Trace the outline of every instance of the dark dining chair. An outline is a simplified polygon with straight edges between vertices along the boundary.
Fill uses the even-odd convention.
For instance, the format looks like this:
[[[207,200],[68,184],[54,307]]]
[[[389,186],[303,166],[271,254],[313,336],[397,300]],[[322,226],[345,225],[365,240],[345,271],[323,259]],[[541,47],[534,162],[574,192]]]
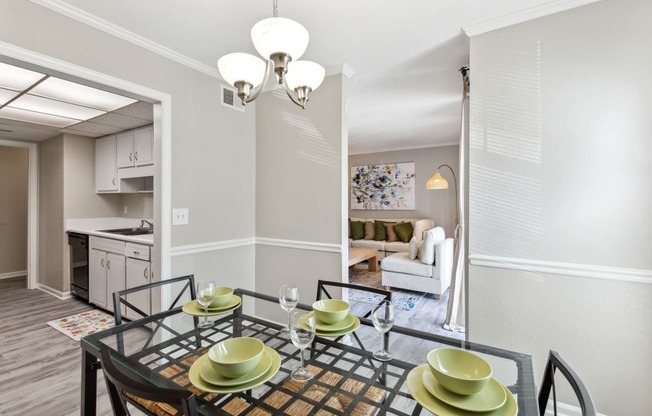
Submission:
[[[596,416],[596,411],[589,393],[582,381],[579,377],[572,369],[561,357],[557,351],[550,350],[546,367],[538,397],[540,416],[545,416],[551,390],[553,398],[552,400],[554,415],[557,416],[557,403],[555,377],[556,370],[559,370],[571,386],[579,402],[583,416]]]
[[[109,347],[103,347],[100,352],[101,362],[114,416],[124,416],[131,415],[126,405],[129,403],[146,414],[158,416],[197,416],[197,408],[195,396],[192,392],[186,390],[163,388],[156,387],[139,381],[120,368],[118,361]]]
[[[178,304],[185,293],[189,293],[190,299],[196,299],[196,291],[194,275],[183,276],[171,279],[167,279],[127,289],[119,291],[113,293],[113,301],[115,325],[121,325],[123,320],[122,306],[125,306],[125,310],[130,309],[142,318],[148,317],[150,315],[148,311],[144,311],[136,306],[129,302],[127,295],[142,291],[150,290],[154,288],[177,283],[185,284],[178,292],[176,297],[167,310],[173,309],[181,305]]]

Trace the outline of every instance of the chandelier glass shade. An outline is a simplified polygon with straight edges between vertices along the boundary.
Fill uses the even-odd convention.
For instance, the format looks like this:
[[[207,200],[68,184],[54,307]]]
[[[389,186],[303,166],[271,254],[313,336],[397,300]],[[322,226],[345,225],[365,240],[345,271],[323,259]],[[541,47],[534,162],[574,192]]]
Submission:
[[[264,57],[269,57],[277,53],[282,53],[291,56],[294,61],[298,60],[303,54],[307,48],[309,40],[309,33],[302,25],[290,19],[277,17],[273,17],[259,21],[251,30],[251,36],[254,46],[260,55]]]
[[[306,50],[309,39],[309,33],[302,25],[290,19],[277,17],[275,1],[274,17],[262,20],[255,24],[251,31],[251,37],[255,48],[264,60],[252,55],[244,53],[231,53],[220,58],[217,65],[222,78],[227,82],[237,88],[237,93],[241,100],[243,105],[255,100],[260,93],[265,89],[271,68],[276,75],[278,83],[283,85],[288,96],[294,103],[303,108],[309,100],[309,94],[320,86],[325,76],[325,69],[320,65],[310,61],[298,61]]]

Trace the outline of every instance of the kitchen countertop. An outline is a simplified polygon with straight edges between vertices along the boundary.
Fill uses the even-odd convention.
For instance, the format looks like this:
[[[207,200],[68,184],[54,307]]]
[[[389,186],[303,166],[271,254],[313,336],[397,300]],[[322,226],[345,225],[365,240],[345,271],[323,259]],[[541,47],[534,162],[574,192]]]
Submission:
[[[136,227],[140,226],[141,220],[139,219],[115,217],[117,218],[101,218],[69,219],[66,220],[66,232],[74,232],[106,238],[149,245],[153,245],[153,234],[149,234],[133,236],[127,236],[116,234],[99,231],[102,230],[119,228]],[[146,220],[152,222],[151,218]]]

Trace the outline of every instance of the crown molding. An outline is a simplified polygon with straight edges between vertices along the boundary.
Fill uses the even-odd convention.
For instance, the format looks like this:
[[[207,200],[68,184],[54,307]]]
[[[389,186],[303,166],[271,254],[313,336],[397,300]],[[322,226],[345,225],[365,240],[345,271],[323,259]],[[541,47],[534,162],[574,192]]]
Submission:
[[[601,0],[557,0],[551,2],[530,8],[493,19],[483,22],[466,26],[462,28],[466,35],[470,37],[486,33],[495,30],[507,27],[524,22],[582,6],[600,1]]]
[[[184,55],[125,29],[121,27],[59,0],[29,0],[32,2],[99,30],[128,42],[195,70],[217,79],[222,80],[217,69],[199,62]]]
[[[544,273],[560,275],[593,278],[644,284],[652,284],[652,270],[612,267],[599,265],[581,264],[536,260],[483,255],[469,255],[470,265]]]

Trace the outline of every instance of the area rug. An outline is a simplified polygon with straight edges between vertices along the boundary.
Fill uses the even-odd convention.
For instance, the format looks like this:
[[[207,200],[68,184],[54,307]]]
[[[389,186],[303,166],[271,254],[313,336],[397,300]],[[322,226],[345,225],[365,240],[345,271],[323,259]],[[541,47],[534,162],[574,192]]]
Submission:
[[[112,316],[99,310],[92,310],[47,322],[48,325],[60,332],[77,341],[86,336],[99,331],[110,328],[114,326],[114,321]]]
[[[424,293],[414,292],[392,292],[392,302],[396,310],[411,311],[424,296]],[[349,291],[349,301],[354,302],[360,302],[370,304],[376,304],[383,300],[384,296],[376,294],[353,289]]]

